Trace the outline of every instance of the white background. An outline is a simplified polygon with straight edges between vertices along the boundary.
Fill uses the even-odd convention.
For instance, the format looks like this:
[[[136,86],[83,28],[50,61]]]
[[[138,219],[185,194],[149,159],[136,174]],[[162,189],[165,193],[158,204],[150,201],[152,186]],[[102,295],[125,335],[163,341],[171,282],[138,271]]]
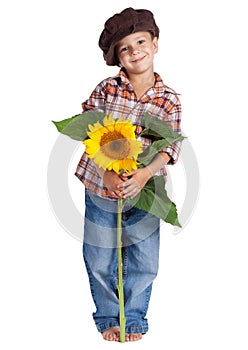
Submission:
[[[159,52],[155,62],[155,70],[159,72],[166,84],[182,94],[183,116],[182,127],[197,155],[201,182],[199,199],[194,213],[184,230],[177,235],[172,234],[170,227],[163,227],[159,276],[155,282],[149,311],[150,331],[140,342],[122,345],[138,349],[151,348],[155,344],[158,349],[179,350],[232,349],[247,350],[248,309],[247,254],[247,169],[246,165],[247,75],[247,21],[245,1],[211,0],[206,2],[193,0],[157,1],[109,1],[89,2],[73,0],[9,1],[0,4],[1,53],[0,57],[1,111],[1,191],[0,294],[1,348],[5,350],[17,348],[34,349],[81,349],[89,345],[104,349],[122,346],[117,343],[106,343],[96,331],[91,315],[94,310],[81,253],[81,243],[69,235],[58,223],[50,206],[47,191],[47,167],[50,154],[58,134],[50,121],[63,119],[81,112],[81,102],[86,99],[96,84],[106,77],[117,73],[119,68],[106,66],[97,43],[105,19],[127,7],[152,9],[161,32]],[[69,184],[83,205],[82,187],[71,169]],[[177,197],[177,183],[173,189]],[[180,190],[180,175],[177,179]]]

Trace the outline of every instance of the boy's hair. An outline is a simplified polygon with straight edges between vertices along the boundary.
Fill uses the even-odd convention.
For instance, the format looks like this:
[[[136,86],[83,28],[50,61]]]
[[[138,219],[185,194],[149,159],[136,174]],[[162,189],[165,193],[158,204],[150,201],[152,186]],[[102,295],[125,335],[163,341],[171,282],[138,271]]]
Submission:
[[[108,19],[105,23],[104,29],[101,34],[99,40],[99,45],[103,52],[103,56],[106,62],[106,64],[111,66],[118,65],[118,60],[115,54],[115,48],[117,43],[126,36],[136,32],[143,31],[147,31],[151,33],[153,37],[159,37],[159,29],[156,24],[153,14],[149,10],[141,9],[135,10],[131,8],[127,8],[120,13],[118,13]]]

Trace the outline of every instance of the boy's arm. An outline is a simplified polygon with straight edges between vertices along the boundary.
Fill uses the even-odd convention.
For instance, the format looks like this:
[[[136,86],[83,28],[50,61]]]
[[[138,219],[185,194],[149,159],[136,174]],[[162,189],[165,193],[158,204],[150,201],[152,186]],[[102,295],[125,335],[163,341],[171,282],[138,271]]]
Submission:
[[[105,106],[106,93],[107,89],[107,84],[105,84],[105,81],[102,81],[102,82],[98,84],[92,92],[90,96],[87,100],[82,103],[82,113],[83,113],[92,109],[103,110],[105,110],[104,106]]]
[[[168,115],[169,121],[172,128],[174,132],[181,134],[181,104],[179,99],[177,95],[176,97],[176,101],[174,101],[174,103],[173,107]],[[164,148],[163,152],[167,153],[170,157],[168,164],[174,164],[177,162],[179,155],[181,147],[181,141],[175,141],[170,145]]]
[[[149,174],[150,176],[147,181],[152,177],[165,165],[170,163],[171,161],[171,157],[167,152],[161,151],[163,152],[159,152],[157,155],[149,165],[144,168],[148,170],[149,170]]]

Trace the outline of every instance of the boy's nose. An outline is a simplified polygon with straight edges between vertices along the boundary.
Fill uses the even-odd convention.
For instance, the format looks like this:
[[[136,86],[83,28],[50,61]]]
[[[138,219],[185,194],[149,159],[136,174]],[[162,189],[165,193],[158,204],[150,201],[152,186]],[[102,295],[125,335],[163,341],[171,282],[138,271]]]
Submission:
[[[139,51],[138,47],[132,47],[134,48],[130,48],[130,53],[131,55],[135,55],[140,52]]]

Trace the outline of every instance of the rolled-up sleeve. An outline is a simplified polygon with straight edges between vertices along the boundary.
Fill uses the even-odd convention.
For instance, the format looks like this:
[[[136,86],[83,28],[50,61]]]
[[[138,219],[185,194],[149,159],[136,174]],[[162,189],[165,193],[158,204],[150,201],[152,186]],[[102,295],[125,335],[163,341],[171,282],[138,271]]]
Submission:
[[[174,132],[181,134],[181,112],[182,112],[180,100],[179,100],[178,96],[175,96],[176,100],[168,115],[169,122]],[[181,141],[176,141],[162,150],[165,152],[170,155],[171,158],[168,164],[175,164],[177,161],[179,157],[181,146]]]
[[[83,113],[89,110],[94,109],[100,110],[104,110],[106,94],[106,88],[104,82],[102,82],[96,87],[87,100],[82,103],[82,113]]]

